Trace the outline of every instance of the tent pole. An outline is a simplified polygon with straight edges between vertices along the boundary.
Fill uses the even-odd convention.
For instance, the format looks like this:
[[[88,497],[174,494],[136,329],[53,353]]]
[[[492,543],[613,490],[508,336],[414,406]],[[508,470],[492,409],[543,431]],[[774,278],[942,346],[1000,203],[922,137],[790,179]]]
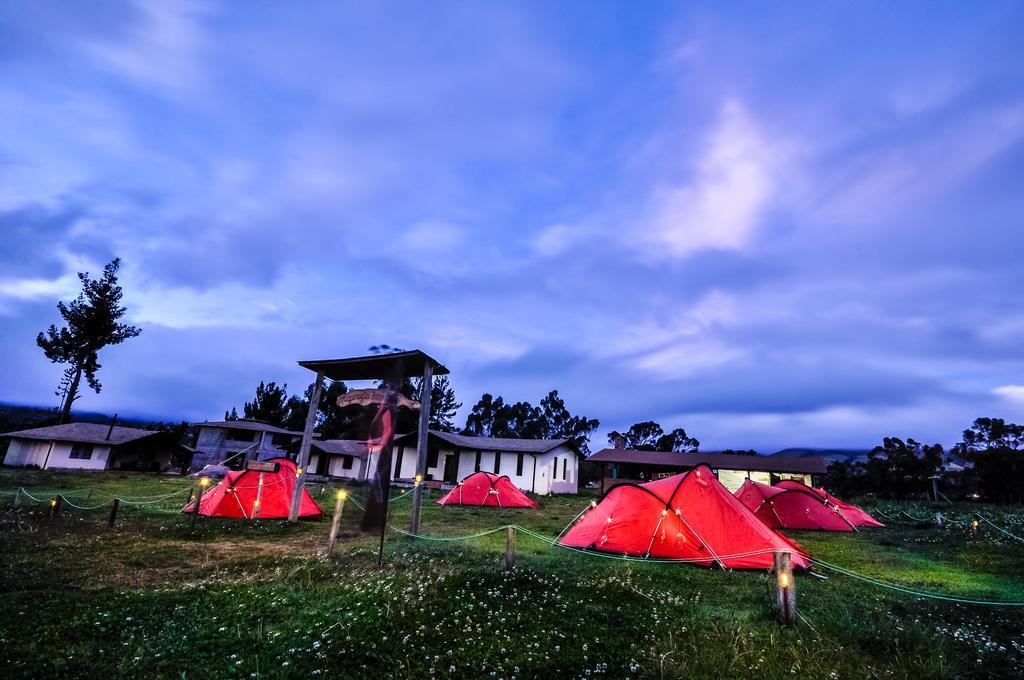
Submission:
[[[323,371],[317,372],[311,396],[297,461],[298,473],[292,496],[288,519],[291,523],[298,521],[302,495],[310,452],[313,432],[319,407],[323,384]]]
[[[413,534],[419,534],[423,487],[423,483],[426,479],[426,473],[429,439],[429,426],[432,390],[433,364],[429,361],[425,361],[420,398],[420,414],[418,428],[418,438],[416,471],[417,481],[414,488],[412,503],[412,513],[409,532]]]

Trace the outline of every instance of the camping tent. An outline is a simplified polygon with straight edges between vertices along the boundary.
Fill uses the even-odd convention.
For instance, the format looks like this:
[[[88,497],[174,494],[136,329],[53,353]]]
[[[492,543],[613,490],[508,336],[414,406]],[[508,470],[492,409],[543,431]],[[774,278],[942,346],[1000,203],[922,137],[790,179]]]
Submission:
[[[263,472],[248,470],[228,472],[224,479],[203,494],[200,501],[199,513],[206,516],[242,518],[282,519],[287,518],[297,477],[297,465],[287,458],[274,458],[264,462],[276,464],[276,472]],[[323,511],[307,491],[303,489],[299,514],[300,518],[317,518],[323,515]],[[183,509],[185,513],[194,512],[194,500]]]
[[[814,493],[830,505],[837,507],[846,518],[856,527],[882,527],[886,526],[857,506],[842,501],[828,493],[824,488],[809,487],[797,481],[791,480],[783,480],[774,486],[790,489],[806,489]]]
[[[642,484],[624,483],[611,488],[598,503],[584,513],[558,541],[559,545],[614,554],[651,558],[687,560],[705,566],[719,565],[729,568],[772,568],[775,550],[792,552],[792,566],[806,569],[809,563],[803,549],[756,518],[718,481],[709,467],[701,465],[685,473]]]
[[[824,499],[806,486],[799,485],[803,488],[790,488],[766,485],[747,479],[734,495],[750,510],[772,528],[800,529],[838,531],[855,531],[855,526],[838,507],[832,506]]]
[[[512,483],[508,476],[500,476],[483,471],[470,474],[461,481],[450,491],[436,502],[441,505],[491,506],[504,508],[539,507],[539,503],[529,498]]]

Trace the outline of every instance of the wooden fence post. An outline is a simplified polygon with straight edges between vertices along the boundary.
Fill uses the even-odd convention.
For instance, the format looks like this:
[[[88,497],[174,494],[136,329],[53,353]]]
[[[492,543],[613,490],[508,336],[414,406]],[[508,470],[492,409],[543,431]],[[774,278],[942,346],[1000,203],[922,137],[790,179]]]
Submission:
[[[16,494],[13,505],[14,509],[20,508],[23,490],[19,487]]]
[[[254,520],[259,518],[261,502],[263,493],[264,483],[264,473],[261,472],[258,479],[257,493],[252,512],[251,517]]]
[[[205,477],[201,477],[199,480],[200,489],[196,491],[193,510],[190,521],[190,532],[194,532],[197,519],[199,515],[201,502],[203,494],[203,490],[209,483],[209,479]]]
[[[118,512],[120,504],[120,498],[113,498],[112,505],[108,520],[108,528],[112,529],[115,525],[116,519]]]
[[[340,526],[344,505],[347,498],[347,491],[340,489],[337,493],[336,503],[332,520],[329,536],[327,552],[328,558],[332,555],[335,549],[337,540],[337,536]]]
[[[774,555],[774,568],[777,585],[777,621],[784,625],[793,625],[797,618],[795,584],[791,567],[791,553],[787,551],[776,551]]]
[[[63,498],[59,493],[55,498],[51,500],[50,518],[59,517],[63,500]]]
[[[507,540],[506,544],[505,563],[505,570],[514,570],[516,563],[516,535],[514,527],[508,527],[506,530],[506,536]]]

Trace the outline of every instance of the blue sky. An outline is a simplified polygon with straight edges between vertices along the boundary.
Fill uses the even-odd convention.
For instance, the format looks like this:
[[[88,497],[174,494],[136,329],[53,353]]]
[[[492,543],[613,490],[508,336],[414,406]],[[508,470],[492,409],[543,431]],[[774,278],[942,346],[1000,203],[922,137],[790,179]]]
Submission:
[[[535,402],[557,387],[572,410],[602,420],[601,433],[647,418],[689,430],[706,447],[873,446],[886,434],[950,443],[978,415],[1024,419],[1024,8],[1018,3],[829,3],[828,8],[784,3],[245,3],[12,3],[0,5],[0,309],[1,401],[47,404],[61,374],[34,345],[34,334],[57,319],[55,301],[75,295],[75,273],[120,255],[131,320],[145,330],[139,338],[102,353],[104,392],[83,397],[81,409],[211,420],[245,399],[262,378],[303,387],[310,378],[294,361],[358,354],[379,343],[426,350],[447,364],[465,412],[483,391]]]

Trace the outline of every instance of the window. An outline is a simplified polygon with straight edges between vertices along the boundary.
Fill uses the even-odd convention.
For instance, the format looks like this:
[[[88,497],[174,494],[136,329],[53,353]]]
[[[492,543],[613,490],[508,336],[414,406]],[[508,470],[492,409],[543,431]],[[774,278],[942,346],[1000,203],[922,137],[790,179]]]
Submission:
[[[353,465],[353,456],[344,455],[342,462],[342,468],[346,470],[352,469]]]
[[[403,459],[404,457],[404,446],[399,447],[396,459],[394,477],[401,477]]]
[[[481,462],[482,452],[478,450],[475,457],[475,466],[474,471],[479,472],[481,468]]]
[[[226,439],[233,441],[253,442],[256,438],[257,431],[253,430],[231,428],[227,430]]]
[[[567,477],[567,464],[568,458],[564,459],[563,458],[562,476],[562,480],[565,481]]]
[[[78,459],[87,460],[91,458],[93,450],[93,444],[79,444],[73,444],[69,457],[72,459]]]
[[[524,467],[524,453],[519,453],[517,457],[516,474],[518,476],[522,476]]]
[[[494,452],[494,466],[493,471],[496,475],[500,473],[500,466],[501,452]]]
[[[557,480],[559,458],[555,456],[554,461],[554,468],[552,478],[553,482],[556,478]]]
[[[439,457],[439,450],[436,448],[428,449],[427,464],[428,468],[437,466]]]
[[[278,433],[272,435],[271,440],[271,444],[275,447],[279,448],[283,448],[290,444],[293,439],[292,435]]]

